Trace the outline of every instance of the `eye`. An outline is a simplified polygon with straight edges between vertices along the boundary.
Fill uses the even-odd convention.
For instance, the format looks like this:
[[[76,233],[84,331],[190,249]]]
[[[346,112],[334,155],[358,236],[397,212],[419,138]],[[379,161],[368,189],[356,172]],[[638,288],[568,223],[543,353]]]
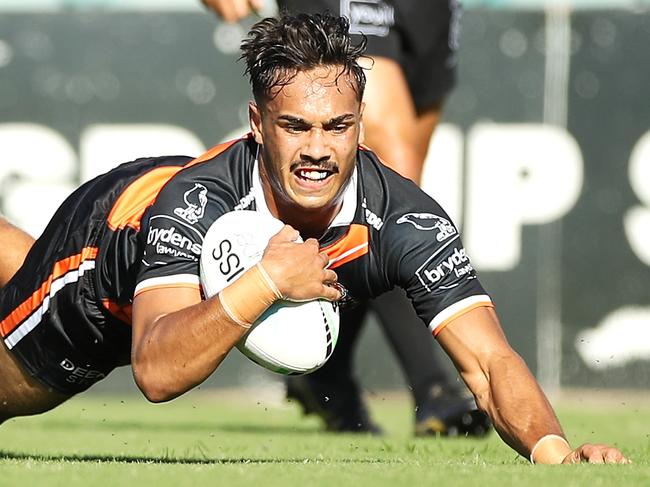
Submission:
[[[288,132],[294,134],[302,133],[306,131],[307,129],[304,125],[298,124],[288,124],[283,128]]]
[[[345,123],[341,123],[333,125],[332,126],[327,129],[335,134],[342,134],[344,133],[350,128],[351,124]]]

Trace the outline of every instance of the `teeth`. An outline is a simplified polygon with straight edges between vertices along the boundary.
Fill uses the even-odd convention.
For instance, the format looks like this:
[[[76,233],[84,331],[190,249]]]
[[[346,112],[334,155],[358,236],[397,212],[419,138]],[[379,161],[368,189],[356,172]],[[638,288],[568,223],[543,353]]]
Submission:
[[[312,180],[317,181],[325,179],[328,175],[327,171],[305,170],[301,170],[300,172],[300,176],[304,178]]]

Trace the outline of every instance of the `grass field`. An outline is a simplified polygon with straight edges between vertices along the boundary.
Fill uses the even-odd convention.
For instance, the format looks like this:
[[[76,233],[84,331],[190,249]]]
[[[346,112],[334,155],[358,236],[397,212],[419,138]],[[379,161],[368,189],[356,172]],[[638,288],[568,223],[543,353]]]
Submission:
[[[650,404],[645,397],[631,397],[615,392],[606,395],[574,394],[572,398],[559,401],[558,411],[571,442],[600,441],[618,445],[635,461],[632,466],[575,466],[557,467],[531,466],[503,444],[495,434],[484,440],[454,439],[416,439],[411,436],[411,414],[406,396],[378,395],[370,399],[373,413],[387,432],[382,438],[321,433],[317,419],[301,417],[298,408],[273,399],[256,399],[248,392],[217,391],[209,393],[194,393],[167,404],[153,405],[138,396],[81,396],[42,416],[11,420],[0,428],[0,485],[75,486],[117,485],[145,486],[256,485],[260,487],[305,485],[314,486],[467,486],[540,485],[573,486],[650,485]]]

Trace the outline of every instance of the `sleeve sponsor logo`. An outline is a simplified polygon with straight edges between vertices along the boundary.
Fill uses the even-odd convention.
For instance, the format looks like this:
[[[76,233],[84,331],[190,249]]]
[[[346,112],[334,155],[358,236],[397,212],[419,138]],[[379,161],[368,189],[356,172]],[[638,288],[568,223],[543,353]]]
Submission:
[[[154,247],[156,253],[160,255],[169,255],[175,257],[181,257],[190,259],[197,262],[203,248],[201,244],[181,234],[174,225],[168,228],[162,228],[150,227],[147,237],[147,244]]]
[[[364,210],[366,222],[375,229],[379,231],[382,227],[384,223],[383,220],[367,207],[367,203],[365,197],[362,203],[362,207]]]
[[[184,208],[180,207],[174,208],[174,214],[180,217],[191,224],[195,224],[203,217],[207,200],[207,188],[201,184],[195,183],[193,188],[184,193],[184,202],[188,205]]]
[[[399,218],[396,222],[397,224],[408,223],[412,225],[419,230],[426,231],[436,231],[436,239],[438,242],[442,242],[457,234],[457,231],[453,224],[448,220],[442,217],[428,213],[407,213]]]
[[[429,292],[447,276],[452,275],[454,281],[464,278],[474,279],[474,270],[471,264],[464,248],[455,248],[452,254],[442,261],[438,261],[434,259],[435,255],[429,258],[416,272],[417,277],[423,285]],[[457,282],[450,286],[444,286],[447,288],[456,287],[459,283]]]

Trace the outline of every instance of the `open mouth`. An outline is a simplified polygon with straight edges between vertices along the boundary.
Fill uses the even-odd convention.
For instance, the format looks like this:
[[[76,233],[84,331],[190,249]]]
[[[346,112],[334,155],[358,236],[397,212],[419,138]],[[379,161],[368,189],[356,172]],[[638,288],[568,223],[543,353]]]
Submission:
[[[333,172],[324,170],[312,169],[300,169],[294,172],[300,179],[316,182],[321,181],[333,174]]]
[[[327,181],[332,176],[338,173],[338,168],[334,167],[323,167],[319,166],[317,167],[298,167],[292,171],[297,178],[302,181],[309,184],[321,184]]]

